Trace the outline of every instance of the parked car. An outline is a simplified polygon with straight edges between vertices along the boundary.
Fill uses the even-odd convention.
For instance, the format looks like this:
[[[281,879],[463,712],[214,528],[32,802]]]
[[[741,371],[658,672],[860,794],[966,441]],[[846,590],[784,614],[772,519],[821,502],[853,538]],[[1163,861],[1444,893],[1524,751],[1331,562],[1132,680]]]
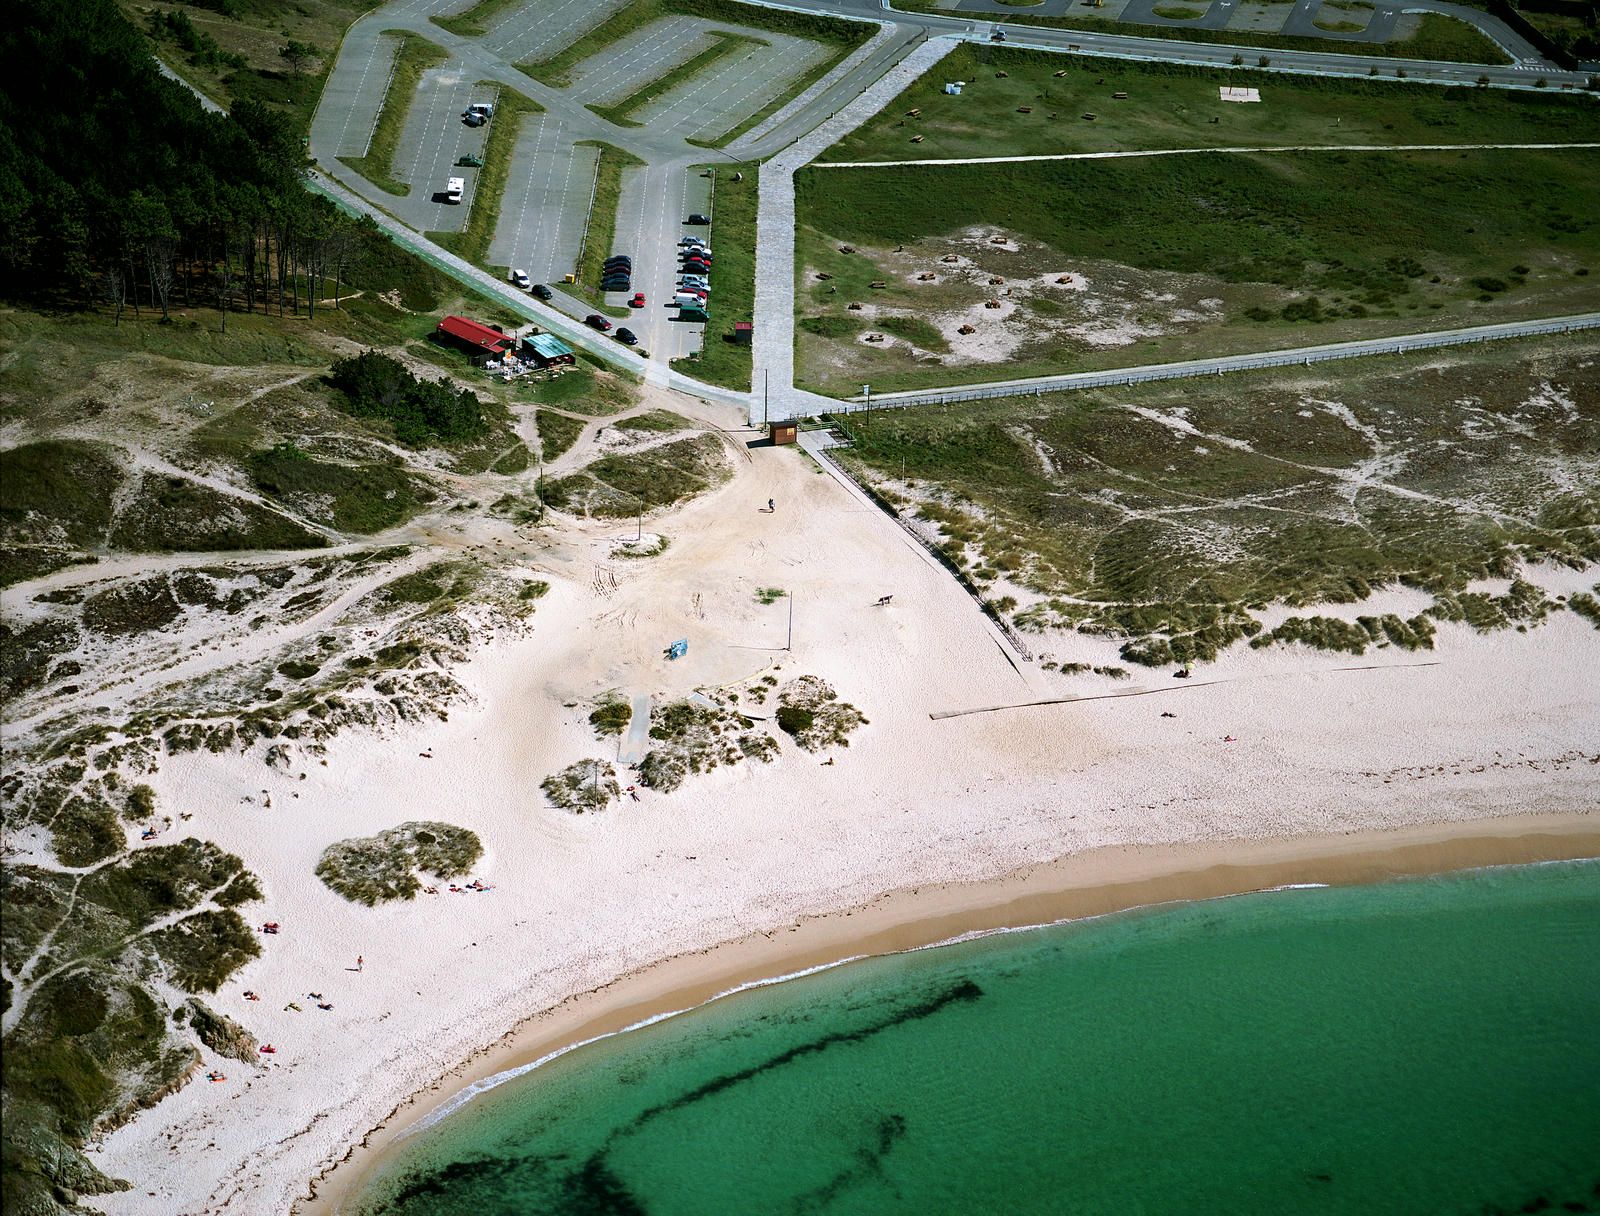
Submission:
[[[605,260],[603,264],[607,267],[620,266],[632,267],[632,260],[630,256],[626,255],[613,255]]]
[[[600,332],[609,332],[613,327],[613,323],[602,316],[598,314],[589,314],[585,319],[585,323]]]
[[[531,281],[528,275],[524,270],[518,269],[509,270],[508,279],[514,286],[527,291],[531,286]]]
[[[692,263],[701,264],[709,266],[714,259],[709,253],[695,252],[683,254],[680,263]]]
[[[698,276],[681,276],[677,285],[680,289],[691,289],[695,288],[704,289],[709,289],[709,282],[704,277]]]
[[[692,236],[681,239],[678,243],[680,247],[694,247],[707,248],[707,242],[701,238]]]
[[[619,341],[627,345],[632,346],[637,344],[638,340],[637,336],[629,329],[624,327],[617,330],[614,336]]]
[[[552,299],[554,294],[551,288],[546,285],[542,284],[534,284],[531,289],[532,294],[541,301],[548,301]]]
[[[601,281],[601,290],[607,292],[626,292],[631,291],[631,279],[625,277],[615,279],[609,278]]]
[[[470,104],[463,114],[464,118],[476,114],[480,115],[486,119],[493,116],[495,106],[491,103],[479,102]]]
[[[475,111],[469,111],[464,116],[464,121],[465,125],[475,128],[483,125],[488,121],[487,116]]]
[[[709,225],[711,221],[707,216],[699,213],[695,213],[688,216],[685,222],[688,225],[700,226]]]
[[[646,296],[644,292],[638,292],[633,295],[629,302],[629,306],[635,308],[643,308],[646,304]]]

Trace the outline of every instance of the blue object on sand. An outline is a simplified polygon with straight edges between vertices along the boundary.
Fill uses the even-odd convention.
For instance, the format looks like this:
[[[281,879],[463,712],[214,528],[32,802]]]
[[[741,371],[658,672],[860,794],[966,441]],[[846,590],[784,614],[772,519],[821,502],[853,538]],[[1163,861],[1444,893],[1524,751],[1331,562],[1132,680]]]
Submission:
[[[668,649],[668,659],[674,659],[681,658],[687,653],[688,645],[687,639],[680,639],[673,642]]]

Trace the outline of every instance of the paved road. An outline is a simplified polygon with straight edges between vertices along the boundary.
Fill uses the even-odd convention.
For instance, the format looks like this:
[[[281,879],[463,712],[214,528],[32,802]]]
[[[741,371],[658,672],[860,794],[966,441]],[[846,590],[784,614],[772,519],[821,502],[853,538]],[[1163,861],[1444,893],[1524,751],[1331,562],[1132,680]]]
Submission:
[[[1506,46],[1517,62],[1501,67],[1413,60],[1386,56],[1243,47],[1186,42],[1179,40],[1032,26],[1014,22],[1005,24],[1008,45],[1051,51],[1076,50],[1085,54],[1150,61],[1184,63],[1208,66],[1229,66],[1237,53],[1250,65],[1264,53],[1271,59],[1270,71],[1335,76],[1367,76],[1373,67],[1390,77],[1401,70],[1412,80],[1456,84],[1475,84],[1482,75],[1496,86],[1530,88],[1541,77],[1552,87],[1567,85],[1581,89],[1588,79],[1587,73],[1565,71],[1541,58],[1537,51],[1506,28],[1499,34],[1484,22],[1489,15],[1440,0],[1416,0],[1405,7],[1446,13],[1469,21]],[[986,41],[992,25],[960,13],[937,14],[904,12],[887,7],[887,0],[747,0],[770,7],[888,20],[929,35]]]

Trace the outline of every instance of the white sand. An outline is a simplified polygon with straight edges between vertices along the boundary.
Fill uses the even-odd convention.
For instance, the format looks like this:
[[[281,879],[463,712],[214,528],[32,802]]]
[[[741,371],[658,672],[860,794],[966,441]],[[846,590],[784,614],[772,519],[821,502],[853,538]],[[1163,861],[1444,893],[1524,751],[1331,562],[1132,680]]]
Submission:
[[[136,1188],[93,1201],[109,1213],[281,1213],[401,1101],[530,1015],[651,962],[924,883],[990,878],[1099,845],[1267,838],[1538,812],[1593,812],[1600,741],[1600,632],[1569,612],[1528,633],[1482,637],[1441,625],[1437,652],[1352,659],[1295,649],[1236,650],[1187,686],[1143,671],[1115,689],[1150,686],[1164,694],[931,720],[932,712],[1060,695],[1063,681],[1009,661],[969,598],[900,531],[792,449],[757,449],[728,486],[679,513],[648,522],[673,543],[657,560],[610,561],[611,545],[632,526],[591,527],[553,552],[527,552],[553,585],[527,638],[495,644],[458,673],[477,703],[391,738],[350,735],[334,741],[327,759],[272,773],[255,758],[190,755],[170,762],[154,781],[168,806],[194,813],[186,829],[238,852],[262,878],[268,899],[246,915],[284,927],[214,1000],[279,1051],[260,1071],[224,1061],[225,1085],[193,1084],[106,1139],[96,1163]],[[539,780],[578,758],[616,754],[590,738],[579,702],[605,689],[667,696],[744,677],[772,664],[825,677],[871,720],[830,768],[790,747],[779,761],[690,779],[681,791],[580,818],[546,807]],[[496,889],[365,910],[333,896],[311,873],[326,844],[413,818],[440,818],[478,831],[487,851],[477,875]],[[763,585],[794,591],[794,654],[783,653],[787,605],[754,602]],[[669,664],[661,649],[678,636],[690,640],[688,658]],[[616,590],[596,592],[596,563],[616,574]],[[334,1011],[318,1012],[306,992],[324,992]],[[241,797],[270,789],[271,810]],[[1072,686],[1101,693],[1103,679]]]

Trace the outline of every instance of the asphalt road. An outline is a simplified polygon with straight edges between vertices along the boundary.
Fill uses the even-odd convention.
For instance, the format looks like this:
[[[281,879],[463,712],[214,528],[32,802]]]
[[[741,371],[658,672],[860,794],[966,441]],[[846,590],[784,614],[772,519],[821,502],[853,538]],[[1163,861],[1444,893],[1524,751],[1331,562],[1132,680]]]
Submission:
[[[1493,85],[1530,88],[1539,77],[1552,87],[1582,87],[1589,77],[1585,73],[1564,71],[1540,57],[1536,50],[1490,14],[1437,0],[1418,0],[1405,8],[1444,13],[1470,22],[1501,43],[1516,60],[1511,66],[1491,66],[1423,61],[1372,54],[1351,54],[1214,45],[1130,34],[1113,34],[1008,23],[1003,26],[1008,45],[1055,51],[1073,50],[1112,57],[1229,67],[1235,54],[1242,54],[1249,65],[1265,54],[1271,59],[1270,71],[1325,75],[1366,77],[1374,66],[1384,76],[1403,71],[1410,80],[1472,85],[1485,75]],[[770,7],[888,20],[931,36],[946,36],[987,41],[993,25],[971,15],[911,13],[889,8],[886,0],[795,0],[786,4],[767,0],[747,0]]]

